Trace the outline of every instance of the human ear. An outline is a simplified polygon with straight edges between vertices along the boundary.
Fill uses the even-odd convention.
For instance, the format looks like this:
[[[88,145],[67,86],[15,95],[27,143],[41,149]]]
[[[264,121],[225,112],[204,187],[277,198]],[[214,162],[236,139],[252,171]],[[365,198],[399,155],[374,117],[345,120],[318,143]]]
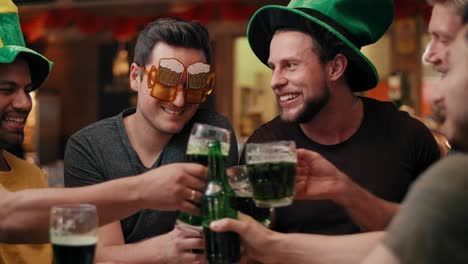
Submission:
[[[333,81],[337,80],[343,76],[346,69],[347,68],[348,60],[344,54],[338,53],[333,59],[326,63],[328,68],[327,71],[329,80]]]
[[[129,76],[130,86],[132,90],[138,92],[138,88],[142,78],[139,76],[143,73],[141,73],[140,65],[139,67],[136,63],[132,63],[130,67],[130,72]]]

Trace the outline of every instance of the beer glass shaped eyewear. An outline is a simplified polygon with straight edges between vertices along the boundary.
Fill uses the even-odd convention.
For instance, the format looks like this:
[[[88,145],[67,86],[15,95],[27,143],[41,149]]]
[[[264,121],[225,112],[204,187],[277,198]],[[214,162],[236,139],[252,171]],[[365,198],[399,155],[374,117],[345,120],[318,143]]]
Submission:
[[[271,219],[273,212],[273,208],[265,208],[257,207],[253,199],[251,187],[249,181],[248,174],[248,170],[246,165],[239,165],[235,166],[229,167],[226,171],[228,178],[228,182],[235,192],[236,196],[236,201],[238,210],[245,214],[249,215],[262,224],[267,227],[271,227]]]
[[[95,247],[96,247],[98,230],[98,220],[96,206],[89,204],[73,204],[69,205],[62,205],[51,207],[50,228],[50,238],[53,248],[53,256],[55,264],[79,264],[90,264],[94,263]]]
[[[214,73],[210,72],[210,65],[200,62],[189,65],[186,70],[183,64],[178,60],[171,58],[160,59],[158,69],[156,66],[152,65],[149,71],[143,66],[139,66],[147,77],[147,85],[150,90],[151,88],[151,96],[159,100],[166,101],[171,101],[175,100],[177,94],[178,88],[181,83],[184,73],[187,72],[187,80],[184,89],[186,103],[191,104],[196,104],[203,103],[212,91],[214,86]]]
[[[208,157],[208,144],[210,141],[217,140],[220,142],[222,155],[226,158],[229,154],[230,146],[231,134],[230,130],[218,127],[200,123],[195,123],[192,128],[189,138],[187,148],[187,156],[190,161],[199,163],[207,167]]]
[[[297,160],[295,141],[275,141],[264,143],[248,143],[246,146],[246,160],[249,180],[252,190],[254,200],[257,206],[262,207],[278,207],[290,205],[293,201]]]

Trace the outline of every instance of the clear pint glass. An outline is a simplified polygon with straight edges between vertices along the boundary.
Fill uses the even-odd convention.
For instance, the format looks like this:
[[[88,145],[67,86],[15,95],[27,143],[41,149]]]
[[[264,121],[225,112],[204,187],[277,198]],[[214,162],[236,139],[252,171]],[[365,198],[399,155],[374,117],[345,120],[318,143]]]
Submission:
[[[50,221],[50,238],[53,248],[53,258],[55,264],[94,264],[95,249],[97,241],[98,227],[98,219],[95,205],[88,204],[75,204],[73,205],[61,205],[52,207]]]
[[[252,190],[254,200],[257,206],[262,207],[278,207],[287,206],[291,204],[293,200],[297,160],[295,141],[275,141],[266,143],[250,143],[246,145],[246,158],[249,180]]]

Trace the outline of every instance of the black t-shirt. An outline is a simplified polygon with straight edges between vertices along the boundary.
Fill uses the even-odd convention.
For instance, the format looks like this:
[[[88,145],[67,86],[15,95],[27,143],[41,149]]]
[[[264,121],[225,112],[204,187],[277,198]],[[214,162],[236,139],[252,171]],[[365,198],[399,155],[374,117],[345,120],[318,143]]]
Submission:
[[[399,111],[391,103],[378,101],[368,98],[361,98],[364,106],[364,119],[356,133],[347,140],[337,145],[322,145],[312,140],[305,135],[298,124],[284,122],[278,117],[265,124],[255,131],[247,142],[264,142],[278,140],[294,140],[298,148],[313,150],[319,153],[350,177],[353,181],[380,198],[393,202],[401,202],[407,192],[410,185],[422,171],[439,158],[439,150],[435,140],[427,127],[419,121],[411,117],[405,112]],[[275,229],[282,232],[318,233],[323,234],[347,234],[360,232],[359,227],[353,223],[351,219],[343,208],[331,201],[323,200],[297,200],[290,206],[276,209],[276,218]],[[244,154],[240,162],[244,164]]]

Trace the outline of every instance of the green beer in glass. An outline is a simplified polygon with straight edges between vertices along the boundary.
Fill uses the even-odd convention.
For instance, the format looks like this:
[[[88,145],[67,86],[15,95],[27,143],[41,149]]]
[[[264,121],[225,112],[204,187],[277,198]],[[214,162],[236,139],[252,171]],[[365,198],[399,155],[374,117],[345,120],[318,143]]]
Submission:
[[[257,207],[252,197],[252,193],[249,181],[248,174],[247,165],[239,165],[237,166],[232,166],[226,170],[228,178],[229,183],[232,188],[235,192],[236,198],[236,202],[237,210],[245,214],[249,215],[262,224],[267,227],[270,227],[271,223],[271,216],[274,208],[265,208]]]
[[[250,143],[246,145],[246,160],[249,180],[252,190],[254,200],[257,206],[262,207],[278,207],[287,206],[291,204],[293,200],[297,160],[296,149],[294,141],[276,141],[264,143]]]

